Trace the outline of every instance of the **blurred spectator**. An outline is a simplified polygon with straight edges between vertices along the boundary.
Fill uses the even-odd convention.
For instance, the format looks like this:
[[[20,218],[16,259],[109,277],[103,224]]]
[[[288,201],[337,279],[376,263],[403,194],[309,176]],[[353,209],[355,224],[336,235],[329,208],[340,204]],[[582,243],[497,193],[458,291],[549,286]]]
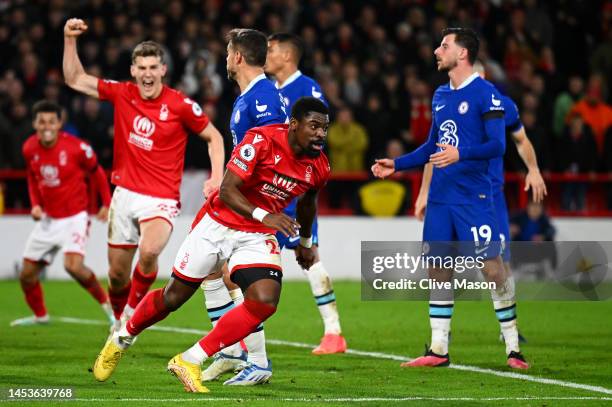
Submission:
[[[365,111],[359,115],[359,120],[365,127],[369,140],[369,147],[366,156],[366,166],[371,164],[375,158],[383,156],[384,149],[389,139],[394,136],[391,125],[393,118],[389,112],[382,108],[382,103],[378,94],[370,94]]]
[[[603,151],[604,135],[607,130],[612,124],[612,107],[604,102],[602,94],[603,79],[600,74],[593,74],[589,79],[585,97],[579,101],[573,106],[568,114],[568,121],[578,114],[583,120],[585,124],[589,126],[594,136],[599,151]]]
[[[560,138],[563,134],[566,123],[566,118],[573,105],[583,97],[584,83],[581,77],[577,75],[572,75],[569,79],[568,84],[568,88],[557,96],[554,104],[553,123],[553,127],[554,135]]]
[[[588,126],[585,125],[580,115],[576,115],[571,118],[565,135],[561,143],[559,162],[560,167],[559,170],[571,175],[581,173],[595,172],[598,161],[597,149],[593,135]],[[566,210],[580,211],[585,209],[585,198],[587,187],[586,182],[567,182],[563,184],[562,199],[562,208]]]
[[[364,171],[365,154],[369,143],[368,135],[364,127],[355,121],[354,121],[351,109],[345,106],[338,111],[337,118],[329,127],[327,141],[332,174],[337,173],[346,173]],[[330,206],[337,208],[343,205],[346,198],[350,197],[354,191],[354,187],[349,183],[343,181],[330,183]]]
[[[549,241],[553,241],[555,236],[555,229],[551,223],[549,218],[545,213],[542,204],[530,200],[525,210],[514,216],[510,221],[510,228],[511,236],[513,241],[532,241],[536,242]]]
[[[80,137],[89,141],[97,155],[99,163],[105,168],[109,168],[112,166],[113,146],[113,140],[108,133],[108,129],[112,124],[112,120],[108,117],[104,117],[101,108],[101,103],[98,99],[92,98],[84,98],[82,111],[75,115],[74,122]]]
[[[431,110],[431,102],[430,91],[427,85],[424,81],[416,81],[411,89],[410,114],[410,131],[412,135],[413,142],[417,145],[423,144],[426,140],[428,136],[432,121]]]
[[[356,172],[365,170],[364,162],[365,158],[365,153],[369,143],[369,138],[365,128],[354,120],[352,110],[347,107],[342,107],[338,113],[336,121],[330,125],[328,133],[327,142],[329,149],[332,173],[337,172]]]

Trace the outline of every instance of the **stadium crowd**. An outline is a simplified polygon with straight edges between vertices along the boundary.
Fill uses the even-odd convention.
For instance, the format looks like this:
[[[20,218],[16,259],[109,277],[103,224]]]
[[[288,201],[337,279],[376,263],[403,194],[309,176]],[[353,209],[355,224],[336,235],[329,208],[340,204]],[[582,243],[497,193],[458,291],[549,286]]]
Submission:
[[[88,71],[97,76],[119,80],[128,79],[131,49],[139,42],[149,38],[164,45],[168,67],[167,83],[198,101],[225,137],[227,153],[232,152],[228,121],[238,89],[226,76],[224,34],[234,27],[252,27],[268,33],[288,31],[300,34],[306,47],[301,70],[319,81],[332,110],[328,147],[333,172],[366,171],[374,157],[411,150],[427,139],[431,118],[431,96],[436,87],[448,80],[445,73],[437,72],[433,52],[441,40],[441,29],[448,26],[469,26],[481,33],[480,57],[492,82],[516,101],[527,133],[534,144],[542,170],[567,173],[612,172],[612,1],[514,1],[494,0],[462,1],[388,0],[384,1],[210,0],[133,0],[121,1],[87,0],[72,2],[64,0],[0,0],[0,125],[0,169],[23,169],[22,144],[32,132],[30,111],[33,103],[43,97],[67,107],[66,130],[90,141],[104,168],[112,165],[112,109],[108,104],[77,94],[64,85],[61,70],[64,22],[71,16],[83,17],[91,28],[79,44],[82,61]],[[209,166],[202,141],[192,136],[187,149],[186,168],[204,168]],[[584,206],[584,185],[567,192],[568,208]],[[522,162],[513,148],[507,150],[506,168],[511,171],[522,171]]]

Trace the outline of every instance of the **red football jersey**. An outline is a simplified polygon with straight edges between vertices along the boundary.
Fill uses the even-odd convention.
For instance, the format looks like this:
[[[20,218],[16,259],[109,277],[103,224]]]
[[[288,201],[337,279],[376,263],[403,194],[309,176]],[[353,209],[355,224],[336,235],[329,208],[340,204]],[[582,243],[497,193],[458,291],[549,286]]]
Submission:
[[[74,215],[88,209],[88,197],[86,178],[98,165],[96,155],[90,146],[83,140],[64,132],[60,132],[56,144],[50,148],[46,148],[41,145],[36,134],[30,136],[25,142],[22,149],[26,165],[30,195],[32,206],[40,205],[47,214],[54,218],[62,218]]]
[[[110,101],[114,106],[114,156],[111,182],[132,191],[160,198],[180,199],[179,192],[183,169],[188,130],[199,134],[208,124],[209,120],[198,104],[179,92],[164,85],[160,95],[152,100],[142,99],[135,84],[128,82],[118,82],[107,80],[98,80],[98,90],[100,99]]]
[[[244,182],[240,189],[243,195],[254,205],[272,213],[279,213],[296,197],[311,189],[321,190],[329,178],[330,169],[327,157],[322,152],[318,157],[296,156],[291,149],[288,142],[288,124],[273,124],[254,128],[246,133],[242,142],[236,146],[226,167],[241,178]],[[243,217],[232,210],[223,203],[217,191],[207,201],[203,209],[216,221],[233,229],[251,232],[276,233],[273,229],[267,227],[257,220]]]

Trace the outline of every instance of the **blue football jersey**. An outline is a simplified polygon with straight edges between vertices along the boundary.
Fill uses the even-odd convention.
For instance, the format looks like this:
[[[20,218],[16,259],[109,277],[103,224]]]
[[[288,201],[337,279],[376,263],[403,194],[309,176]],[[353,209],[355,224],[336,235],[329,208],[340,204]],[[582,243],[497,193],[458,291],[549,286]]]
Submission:
[[[285,123],[287,120],[287,111],[282,98],[279,92],[273,84],[268,80],[264,74],[262,74],[254,79],[240,96],[235,100],[230,120],[230,129],[232,134],[234,147],[241,142],[246,132],[252,128],[277,123]]]
[[[471,158],[472,149],[494,139],[500,142],[505,150],[505,136],[502,126],[491,126],[500,131],[486,131],[485,127],[488,120],[503,120],[504,107],[501,95],[493,85],[474,74],[457,89],[453,89],[449,83],[439,87],[434,94],[432,101],[432,127],[428,144],[439,143],[452,145],[458,148],[460,153],[460,161],[443,168],[434,168],[429,195],[429,201],[447,204],[470,204],[485,199],[491,199],[492,192],[489,174],[489,162],[493,157],[486,159]],[[503,150],[499,156],[503,158]],[[434,151],[441,151],[438,147]]]
[[[502,103],[504,107],[504,119],[506,131],[512,134],[513,133],[521,129],[523,126],[520,120],[518,108],[512,99],[506,95],[502,95]],[[489,174],[492,184],[493,192],[501,191],[504,183],[504,171],[503,156],[490,161],[489,170]]]
[[[314,97],[322,101],[328,107],[328,103],[324,97],[320,86],[315,80],[303,74],[298,70],[288,78],[283,85],[279,87],[277,86],[282,96],[287,109],[288,116],[290,115],[293,104],[301,97]]]

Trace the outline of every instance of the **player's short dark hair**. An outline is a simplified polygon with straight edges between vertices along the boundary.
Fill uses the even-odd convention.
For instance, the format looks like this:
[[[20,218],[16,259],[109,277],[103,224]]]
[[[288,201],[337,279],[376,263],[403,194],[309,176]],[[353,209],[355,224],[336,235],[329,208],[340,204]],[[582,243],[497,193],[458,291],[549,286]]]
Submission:
[[[278,32],[280,33],[275,33],[268,36],[268,41],[276,41],[283,44],[289,44],[294,51],[298,63],[304,52],[304,45],[302,39],[297,35],[285,32]]]
[[[56,103],[48,100],[40,100],[33,105],[32,110],[32,115],[35,119],[38,113],[55,113],[61,121],[62,115],[62,107]]]
[[[240,52],[248,65],[261,67],[265,66],[267,53],[267,38],[262,32],[252,29],[236,28],[228,32],[226,36],[227,41],[233,49]]]
[[[312,97],[302,97],[297,100],[294,104],[291,111],[291,118],[300,121],[311,112],[322,113],[320,114],[329,115],[329,110],[325,104],[320,100],[316,98]]]
[[[479,39],[477,33],[473,30],[469,28],[456,27],[454,28],[446,28],[442,31],[442,35],[445,36],[453,34],[455,35],[455,42],[462,47],[468,49],[468,59],[471,65],[475,63],[478,54],[479,48]]]
[[[165,59],[164,52],[160,44],[156,42],[152,41],[145,41],[138,44],[134,49],[132,53],[131,60],[133,65],[135,62],[137,57],[143,57],[154,56],[159,57],[162,64],[165,64]]]

